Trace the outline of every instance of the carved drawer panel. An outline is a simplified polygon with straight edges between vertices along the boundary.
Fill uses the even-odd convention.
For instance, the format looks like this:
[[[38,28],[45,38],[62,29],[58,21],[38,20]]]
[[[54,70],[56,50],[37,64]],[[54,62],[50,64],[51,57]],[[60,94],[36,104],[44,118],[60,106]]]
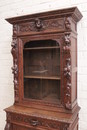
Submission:
[[[32,117],[28,116],[20,115],[16,114],[12,114],[12,118],[11,116],[12,120],[11,118],[13,124],[17,124],[16,123],[20,125],[22,124],[24,127],[24,125],[28,127],[38,129],[38,130],[43,129],[52,130],[50,129],[55,130],[63,130],[63,129],[68,127],[68,125],[64,123],[61,123],[57,121],[54,121],[45,119],[33,117],[31,116]],[[29,130],[27,129],[22,129],[25,130]],[[15,130],[16,130],[16,129],[12,129]],[[21,128],[20,130],[22,130]],[[18,130],[18,127],[17,129]]]

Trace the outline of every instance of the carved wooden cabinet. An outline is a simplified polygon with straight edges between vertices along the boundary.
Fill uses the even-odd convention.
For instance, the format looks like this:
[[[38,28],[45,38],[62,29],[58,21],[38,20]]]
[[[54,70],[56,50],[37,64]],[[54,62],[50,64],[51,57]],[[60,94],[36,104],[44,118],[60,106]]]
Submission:
[[[30,15],[23,16],[6,19],[6,20],[13,25],[13,40],[11,45],[12,47],[11,52],[13,56],[13,63],[12,72],[14,75],[14,92],[15,98],[14,105],[10,107],[5,109],[7,116],[5,130],[78,130],[78,119],[79,107],[77,103],[77,22],[83,17],[76,6],[71,8],[65,9],[47,12]]]

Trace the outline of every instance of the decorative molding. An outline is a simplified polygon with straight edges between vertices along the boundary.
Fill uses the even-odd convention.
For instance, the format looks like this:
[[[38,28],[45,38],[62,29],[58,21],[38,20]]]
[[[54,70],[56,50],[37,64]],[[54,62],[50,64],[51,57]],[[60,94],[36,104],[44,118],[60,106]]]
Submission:
[[[61,19],[58,18],[56,19],[42,20],[38,18],[37,17],[34,21],[25,23],[26,24],[20,24],[19,27],[19,33],[29,32],[33,31],[31,32],[34,32],[37,31],[35,32],[40,31],[47,30],[54,29],[52,30],[64,29],[64,18],[59,18]]]
[[[18,51],[17,42],[17,38],[15,37],[13,37],[13,41],[11,45],[12,47],[11,52],[13,56],[13,63],[12,72],[14,75],[14,80],[13,83],[14,81],[15,95],[15,102],[18,102],[19,101],[19,97],[18,84]]]

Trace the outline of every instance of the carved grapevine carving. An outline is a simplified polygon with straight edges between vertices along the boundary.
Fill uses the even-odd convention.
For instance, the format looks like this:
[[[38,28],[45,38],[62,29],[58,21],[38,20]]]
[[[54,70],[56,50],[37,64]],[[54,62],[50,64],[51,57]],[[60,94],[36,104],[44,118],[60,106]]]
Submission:
[[[13,56],[13,63],[12,72],[14,75],[14,79],[13,83],[14,81],[15,94],[15,102],[18,102],[19,100],[19,96],[18,92],[19,94],[18,89],[18,56],[17,52],[18,54],[17,42],[17,38],[15,37],[13,37],[13,41],[11,45],[12,47],[11,52]]]
[[[71,61],[70,46],[71,46],[70,33],[68,32],[66,32],[64,38],[64,47],[63,45],[64,57],[65,57],[64,60],[65,60],[64,63],[64,75],[65,89],[65,95],[64,93],[65,97],[65,105],[66,109],[71,109]]]

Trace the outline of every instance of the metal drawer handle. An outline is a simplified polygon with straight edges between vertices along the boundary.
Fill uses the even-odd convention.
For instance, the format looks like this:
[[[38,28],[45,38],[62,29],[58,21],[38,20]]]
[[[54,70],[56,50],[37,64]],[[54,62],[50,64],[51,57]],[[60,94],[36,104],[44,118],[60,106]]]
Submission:
[[[38,120],[35,120],[33,118],[30,122],[32,126],[37,126],[39,124]]]

